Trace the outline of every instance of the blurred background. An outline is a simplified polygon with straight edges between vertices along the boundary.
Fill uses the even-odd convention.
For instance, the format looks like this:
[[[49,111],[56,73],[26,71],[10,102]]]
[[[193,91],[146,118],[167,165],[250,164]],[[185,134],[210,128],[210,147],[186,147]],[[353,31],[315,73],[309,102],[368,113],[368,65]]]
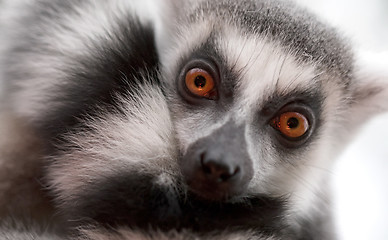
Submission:
[[[333,173],[333,181],[335,192],[338,225],[340,229],[341,239],[346,240],[388,240],[388,113],[378,117],[363,128],[351,146],[344,152]],[[385,66],[388,73],[388,0],[295,0],[306,6],[324,19],[340,29],[350,38],[357,47],[366,51],[378,61]]]

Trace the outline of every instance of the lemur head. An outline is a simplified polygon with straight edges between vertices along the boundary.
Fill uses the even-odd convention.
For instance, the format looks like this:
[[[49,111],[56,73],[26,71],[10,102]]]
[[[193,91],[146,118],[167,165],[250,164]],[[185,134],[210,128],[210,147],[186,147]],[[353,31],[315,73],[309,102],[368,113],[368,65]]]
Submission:
[[[308,199],[318,188],[323,177],[349,135],[359,127],[359,123],[370,117],[370,112],[364,107],[365,102],[372,103],[376,106],[382,106],[380,99],[387,90],[375,83],[367,85],[361,77],[352,52],[347,43],[335,30],[321,23],[304,11],[287,2],[263,1],[202,1],[183,5],[184,13],[178,16],[172,28],[174,33],[160,38],[169,39],[169,43],[161,46],[161,64],[169,95],[170,107],[181,154],[179,164],[182,174],[191,190],[202,197],[215,200],[245,196],[259,193],[272,196],[292,195],[298,200]]]
[[[292,204],[294,212],[311,206],[329,167],[350,134],[372,115],[385,109],[388,88],[382,77],[362,75],[363,65],[357,65],[352,52],[337,32],[288,2],[268,0],[244,0],[169,1],[180,10],[161,13],[166,19],[156,24],[156,54],[144,66],[159,69],[161,75],[138,73],[143,67],[138,58],[147,58],[153,48],[153,29],[142,21],[131,21],[130,14],[120,5],[128,2],[85,3],[83,15],[74,10],[61,20],[66,28],[56,31],[44,40],[57,39],[50,53],[58,46],[70,46],[73,51],[56,51],[62,67],[54,70],[53,79],[62,80],[59,76],[65,76],[58,95],[49,94],[42,98],[40,92],[33,94],[42,103],[50,102],[52,106],[66,106],[50,114],[56,118],[71,113],[71,117],[83,107],[93,113],[63,137],[67,142],[53,155],[47,176],[51,188],[61,209],[65,209],[71,220],[94,220],[111,225],[117,223],[146,228],[153,226],[164,229],[189,228],[200,231],[224,230],[225,226],[264,231],[282,224],[279,218],[289,214],[282,212],[285,202]],[[85,35],[79,35],[77,25],[67,19],[74,19],[95,26]],[[99,12],[108,23],[101,23],[95,12]],[[101,102],[109,103],[99,108],[88,108]],[[55,81],[49,82],[47,89],[56,88]],[[38,109],[51,110],[40,104]],[[50,57],[40,56],[49,63]],[[68,45],[68,39],[75,41]],[[33,114],[40,117],[39,112]]]

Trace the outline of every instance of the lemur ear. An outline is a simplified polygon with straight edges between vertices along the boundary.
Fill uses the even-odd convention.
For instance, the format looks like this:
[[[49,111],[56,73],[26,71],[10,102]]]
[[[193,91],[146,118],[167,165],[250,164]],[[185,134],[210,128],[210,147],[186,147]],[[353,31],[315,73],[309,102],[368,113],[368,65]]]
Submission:
[[[352,124],[361,124],[376,115],[381,113],[388,112],[388,52],[378,54],[374,54],[363,52],[358,54],[355,69],[354,81],[350,87],[352,92],[351,97],[351,112]]]

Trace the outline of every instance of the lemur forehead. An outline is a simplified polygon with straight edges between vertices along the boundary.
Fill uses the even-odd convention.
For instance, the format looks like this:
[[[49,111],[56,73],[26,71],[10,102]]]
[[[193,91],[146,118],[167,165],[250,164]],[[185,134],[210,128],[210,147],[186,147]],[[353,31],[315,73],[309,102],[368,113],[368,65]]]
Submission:
[[[182,29],[180,41],[177,41],[181,55],[183,51],[183,59],[189,59],[194,55],[212,56],[224,73],[232,74],[234,76],[225,76],[221,84],[234,92],[234,96],[245,106],[254,104],[257,107],[275,94],[278,95],[284,95],[290,92],[298,92],[309,91],[319,85],[320,76],[322,72],[314,61],[307,63],[297,58],[297,53],[283,46],[280,42],[266,36],[258,36],[255,34],[245,32],[234,25],[228,25],[223,28],[216,24],[209,24],[205,21],[195,23],[190,29]],[[200,34],[189,35],[189,31],[200,32]]]
[[[312,89],[316,89],[320,84],[320,77],[322,73],[317,67],[315,62],[305,63],[294,56],[296,52],[287,51],[281,44],[266,37],[262,37],[258,38],[251,34],[243,34],[237,29],[229,28],[229,31],[224,31],[222,34],[215,38],[214,43],[223,62],[237,76],[235,80],[235,96],[243,106],[255,105],[256,108],[274,95],[286,95],[291,92],[308,92]]]
[[[330,27],[316,19],[316,17],[290,2],[286,1],[266,0],[243,0],[239,1],[227,0],[206,0],[204,1],[199,1],[198,5],[194,5],[190,15],[188,15],[189,24],[205,21],[210,26],[216,24],[215,21],[227,27],[233,25],[246,32],[253,34],[258,37],[266,37],[278,42],[283,46],[297,53],[298,60],[305,62],[315,62],[320,69],[327,70],[333,75],[341,79],[346,85],[351,77],[353,65],[353,55],[346,41],[339,35],[335,29]]]

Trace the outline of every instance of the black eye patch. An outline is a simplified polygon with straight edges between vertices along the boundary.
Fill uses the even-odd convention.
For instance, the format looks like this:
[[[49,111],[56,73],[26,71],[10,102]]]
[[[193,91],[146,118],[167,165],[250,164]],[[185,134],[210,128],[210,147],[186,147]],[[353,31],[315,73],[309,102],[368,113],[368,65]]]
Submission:
[[[271,128],[266,128],[276,140],[282,148],[287,148],[289,149],[301,147],[307,142],[314,137],[314,134],[321,124],[322,120],[321,113],[324,99],[319,91],[315,90],[309,91],[293,91],[283,95],[274,94],[270,99],[268,99],[263,108],[259,111],[258,118],[260,124]]]

